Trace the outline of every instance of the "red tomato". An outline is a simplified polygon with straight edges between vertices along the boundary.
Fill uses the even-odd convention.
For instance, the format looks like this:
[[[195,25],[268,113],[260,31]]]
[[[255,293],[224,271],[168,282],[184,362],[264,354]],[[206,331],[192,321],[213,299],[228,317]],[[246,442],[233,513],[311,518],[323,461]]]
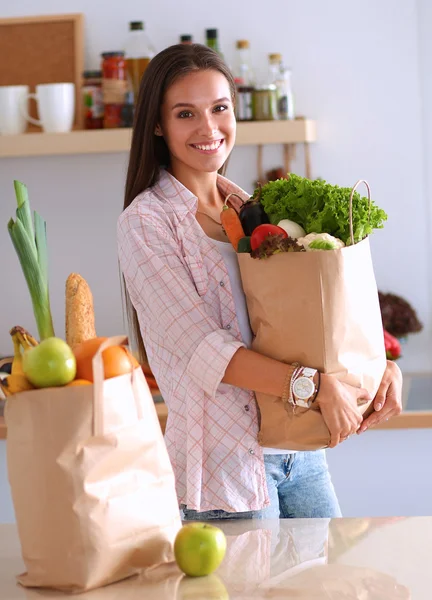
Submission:
[[[251,249],[256,250],[262,243],[266,239],[268,235],[281,235],[285,238],[289,237],[285,230],[280,227],[276,225],[268,224],[262,224],[257,227],[254,230],[251,237]]]

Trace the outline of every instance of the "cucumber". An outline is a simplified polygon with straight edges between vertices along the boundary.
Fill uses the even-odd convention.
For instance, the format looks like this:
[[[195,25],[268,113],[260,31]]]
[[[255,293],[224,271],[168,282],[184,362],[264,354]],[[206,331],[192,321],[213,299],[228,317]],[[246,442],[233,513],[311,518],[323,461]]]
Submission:
[[[239,253],[250,253],[251,251],[251,241],[250,243],[251,237],[247,236],[240,239],[238,244],[237,251]]]

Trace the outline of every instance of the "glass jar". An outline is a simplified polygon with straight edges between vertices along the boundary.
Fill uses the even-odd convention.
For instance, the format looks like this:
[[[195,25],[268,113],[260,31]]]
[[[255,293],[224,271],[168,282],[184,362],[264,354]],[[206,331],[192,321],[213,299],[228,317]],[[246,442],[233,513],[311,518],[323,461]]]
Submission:
[[[84,129],[99,129],[103,128],[103,119],[104,109],[102,91],[102,71],[83,71],[83,83],[82,90],[84,109]]]
[[[126,62],[124,56],[124,52],[106,52],[102,54],[102,91],[104,107],[104,128],[114,128],[122,126],[121,112],[127,90],[127,79]]]
[[[275,85],[271,84],[256,87],[253,92],[253,116],[254,120],[277,120],[278,116],[277,89]]]

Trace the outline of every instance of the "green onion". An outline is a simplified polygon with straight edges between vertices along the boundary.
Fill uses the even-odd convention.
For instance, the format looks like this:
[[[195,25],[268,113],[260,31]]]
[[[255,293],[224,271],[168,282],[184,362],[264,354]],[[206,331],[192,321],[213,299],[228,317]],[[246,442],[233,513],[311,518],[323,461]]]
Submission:
[[[34,215],[34,226],[32,221],[27,189],[25,185],[18,181],[14,181],[15,192],[17,201],[16,220],[10,219],[7,227],[24,274],[30,294],[40,340],[55,336],[50,306],[48,276],[48,260],[46,230],[46,223],[35,210]]]

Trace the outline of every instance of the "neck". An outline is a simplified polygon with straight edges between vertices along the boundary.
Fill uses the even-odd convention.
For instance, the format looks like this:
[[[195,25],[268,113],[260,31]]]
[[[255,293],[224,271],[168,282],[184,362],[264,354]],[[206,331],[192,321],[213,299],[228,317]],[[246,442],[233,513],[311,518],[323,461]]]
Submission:
[[[203,172],[187,169],[173,162],[168,171],[197,197],[201,206],[212,208],[220,206],[220,194],[217,187],[217,172]]]

